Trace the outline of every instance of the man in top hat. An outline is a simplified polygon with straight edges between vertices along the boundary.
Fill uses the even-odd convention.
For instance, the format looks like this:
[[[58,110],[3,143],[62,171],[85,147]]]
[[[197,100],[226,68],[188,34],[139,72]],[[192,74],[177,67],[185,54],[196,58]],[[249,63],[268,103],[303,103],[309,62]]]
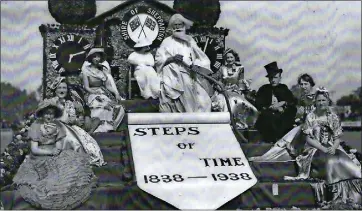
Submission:
[[[156,53],[155,60],[155,66],[159,75],[161,80],[160,105],[160,112],[211,112],[211,100],[208,93],[205,89],[207,87],[206,83],[199,78],[191,69],[196,67],[196,65],[212,72],[210,69],[210,61],[206,54],[200,49],[193,38],[186,34],[186,29],[188,29],[192,26],[193,22],[187,19],[180,14],[174,14],[169,21],[168,30],[172,31],[172,35],[164,39]]]
[[[258,90],[256,98],[256,106],[260,113],[255,125],[256,129],[261,133],[262,137],[265,142],[272,142],[274,143],[285,135],[289,131],[293,128],[294,121],[297,110],[296,107],[296,99],[293,94],[288,88],[285,84],[280,84],[281,76],[283,70],[278,68],[277,62],[273,62],[264,66],[268,74],[265,76],[269,79],[269,84],[264,85]]]

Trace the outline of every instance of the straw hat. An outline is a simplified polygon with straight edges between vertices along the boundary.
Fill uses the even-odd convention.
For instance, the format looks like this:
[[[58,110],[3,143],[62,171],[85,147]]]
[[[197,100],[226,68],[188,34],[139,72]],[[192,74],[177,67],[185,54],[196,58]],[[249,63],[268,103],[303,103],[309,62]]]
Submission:
[[[58,105],[52,101],[48,99],[44,99],[46,100],[40,102],[36,111],[35,112],[36,116],[38,117],[42,117],[43,115],[44,110],[48,108],[54,108],[55,110],[55,118],[57,118],[61,117],[63,112],[61,108]]]
[[[139,39],[135,45],[134,44],[134,48],[139,48],[147,46],[150,46],[152,43],[149,39],[145,38],[143,39]]]
[[[96,47],[92,48],[89,52],[86,57],[87,58],[92,55],[96,53],[100,53],[103,57],[106,57],[107,56],[105,52],[104,48],[100,47]]]

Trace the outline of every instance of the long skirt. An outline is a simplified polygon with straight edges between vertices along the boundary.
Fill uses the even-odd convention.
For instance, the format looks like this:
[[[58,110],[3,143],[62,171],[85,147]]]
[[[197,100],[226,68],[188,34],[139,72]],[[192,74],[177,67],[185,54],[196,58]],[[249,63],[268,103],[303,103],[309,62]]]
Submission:
[[[89,162],[89,158],[87,154],[82,153],[71,150],[65,150],[56,156],[37,156],[31,155],[23,162],[13,180],[17,186],[17,190],[24,199],[26,201],[37,208],[48,209],[73,209],[80,205],[88,199],[95,184],[97,179],[93,172]]]
[[[117,105],[113,95],[105,88],[91,88],[97,90],[103,94],[87,94],[87,104],[91,111],[90,117],[95,118],[99,118],[101,121],[101,123],[94,132],[103,132],[114,131],[120,124],[123,118],[124,113],[124,109],[122,105]]]
[[[347,200],[351,200],[355,203],[362,204],[362,181],[361,164],[356,160],[351,159],[345,151],[340,147],[336,150],[334,155],[328,154],[314,148],[306,148],[304,152],[296,159],[298,166],[298,176],[293,178],[299,179],[308,178],[317,178],[325,181],[326,189],[326,193],[324,197],[327,201],[341,201],[346,202]],[[290,179],[294,177],[286,177]]]
[[[135,69],[134,76],[136,78],[138,85],[140,89],[141,96],[146,99],[152,98],[156,100],[159,96],[160,92],[160,79],[155,71],[152,67],[148,66],[141,66]]]
[[[305,136],[301,130],[301,126],[296,126],[298,127],[295,127],[279,140],[275,143],[273,147],[261,156],[251,157],[250,156],[249,161],[261,161],[259,162],[266,161],[288,161],[292,160],[300,154],[303,149],[306,142],[306,140]]]
[[[64,145],[63,145],[65,149],[69,148],[79,152],[79,148],[83,149],[85,153],[87,153],[90,159],[90,164],[93,165],[98,166],[102,166],[106,164],[104,160],[103,155],[99,146],[95,139],[92,137],[85,131],[81,128],[75,125],[71,126],[65,125],[66,130],[66,136],[64,139]]]

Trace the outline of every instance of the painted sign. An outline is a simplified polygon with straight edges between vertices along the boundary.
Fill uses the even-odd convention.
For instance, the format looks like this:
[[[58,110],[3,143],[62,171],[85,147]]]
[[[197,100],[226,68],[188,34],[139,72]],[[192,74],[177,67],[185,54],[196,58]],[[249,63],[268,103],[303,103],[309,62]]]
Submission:
[[[137,6],[130,9],[124,16],[121,23],[121,32],[123,39],[127,44],[128,46],[133,47],[138,40],[146,38],[154,43],[154,45],[158,45],[162,42],[165,37],[166,29],[166,23],[162,16],[159,14],[158,10],[152,7],[148,6]]]
[[[158,113],[148,114],[142,113],[134,114],[130,113],[128,117],[129,127],[129,132],[135,169],[137,184],[141,189],[169,203],[180,209],[216,209],[255,185],[257,181],[242,150],[231,129],[229,113]]]

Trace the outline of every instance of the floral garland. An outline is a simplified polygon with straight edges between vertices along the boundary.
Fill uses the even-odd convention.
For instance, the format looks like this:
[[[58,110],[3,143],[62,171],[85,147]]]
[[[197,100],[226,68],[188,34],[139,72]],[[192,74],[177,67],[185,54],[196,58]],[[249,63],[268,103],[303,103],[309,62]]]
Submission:
[[[25,124],[23,125],[21,130],[15,132],[12,141],[8,145],[4,151],[0,156],[0,186],[1,190],[11,184],[12,184],[12,180],[18,169],[28,153],[30,152],[30,148],[28,134],[28,130],[30,126],[35,120],[35,116],[36,115],[32,114],[25,120]]]

